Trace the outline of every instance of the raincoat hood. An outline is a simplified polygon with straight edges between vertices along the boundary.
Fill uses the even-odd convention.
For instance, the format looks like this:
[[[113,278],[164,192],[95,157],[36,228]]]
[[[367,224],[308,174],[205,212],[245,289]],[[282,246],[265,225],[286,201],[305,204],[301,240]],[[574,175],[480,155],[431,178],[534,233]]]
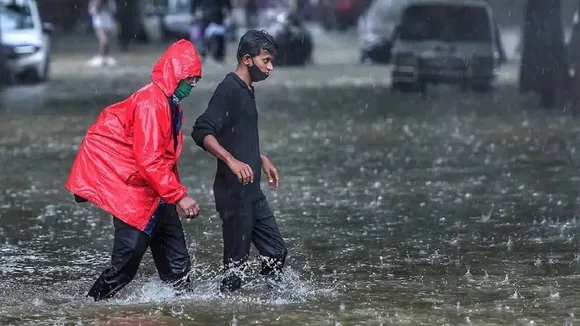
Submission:
[[[172,95],[177,87],[179,82],[184,79],[191,77],[202,77],[202,72],[201,63],[196,50],[193,44],[183,39],[176,42],[169,47],[154,66],[151,76],[153,83],[159,87],[164,93],[168,97]]]

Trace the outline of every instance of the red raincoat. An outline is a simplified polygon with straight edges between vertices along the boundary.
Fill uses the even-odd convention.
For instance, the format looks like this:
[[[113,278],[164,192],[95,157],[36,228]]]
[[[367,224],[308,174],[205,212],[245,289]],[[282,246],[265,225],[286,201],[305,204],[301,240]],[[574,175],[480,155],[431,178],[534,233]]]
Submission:
[[[177,168],[177,162],[182,148],[183,136],[181,130],[178,135],[178,147],[175,149],[171,118],[171,110],[168,99],[174,92],[179,82],[189,77],[201,77],[201,64],[194,46],[188,41],[180,40],[169,47],[154,67],[151,76],[152,81],[125,100],[107,107],[102,111],[94,124],[90,126],[77,154],[66,187],[72,193],[84,198],[128,224],[143,231],[162,198],[167,203],[175,203],[187,195],[187,188],[180,183]]]

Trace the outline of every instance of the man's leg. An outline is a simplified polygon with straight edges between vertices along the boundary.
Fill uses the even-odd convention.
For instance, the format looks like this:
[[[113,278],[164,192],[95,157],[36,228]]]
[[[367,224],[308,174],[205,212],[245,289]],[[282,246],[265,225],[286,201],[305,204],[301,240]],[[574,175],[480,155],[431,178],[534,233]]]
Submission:
[[[165,209],[165,213],[161,218],[152,235],[150,246],[154,261],[160,277],[163,282],[169,282],[179,286],[184,285],[190,281],[186,278],[191,267],[191,260],[188,252],[181,221],[176,211],[175,205],[167,205]]]
[[[97,301],[109,298],[113,296],[133,280],[143,256],[149,244],[149,238],[146,234],[135,228],[114,217],[113,221],[115,228],[114,242],[110,267],[103,271],[90,290],[87,296],[92,297]]]
[[[220,288],[221,292],[227,290],[232,291],[240,289],[242,281],[238,269],[242,268],[248,259],[249,255],[252,233],[252,210],[251,205],[245,205],[235,208],[226,210],[219,213],[222,220],[222,226],[224,250],[223,261],[226,275]]]
[[[253,205],[254,215],[254,223],[252,235],[252,241],[259,252],[265,259],[262,265],[262,269],[260,273],[263,275],[275,275],[280,273],[284,265],[287,254],[287,248],[279,230],[272,210],[268,203],[267,199],[262,199]]]

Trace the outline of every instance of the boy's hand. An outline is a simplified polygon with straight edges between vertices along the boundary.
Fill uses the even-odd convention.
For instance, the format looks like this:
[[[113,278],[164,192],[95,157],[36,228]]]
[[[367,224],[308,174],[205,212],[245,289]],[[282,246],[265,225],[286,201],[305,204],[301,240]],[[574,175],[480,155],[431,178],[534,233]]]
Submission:
[[[262,155],[261,157],[262,167],[263,170],[268,179],[268,181],[269,185],[272,190],[277,191],[279,187],[279,177],[277,169],[274,166],[271,162],[266,156]]]
[[[252,168],[247,164],[240,161],[236,159],[232,158],[230,162],[228,162],[228,166],[231,170],[238,178],[239,182],[245,185],[253,182],[254,177]]]

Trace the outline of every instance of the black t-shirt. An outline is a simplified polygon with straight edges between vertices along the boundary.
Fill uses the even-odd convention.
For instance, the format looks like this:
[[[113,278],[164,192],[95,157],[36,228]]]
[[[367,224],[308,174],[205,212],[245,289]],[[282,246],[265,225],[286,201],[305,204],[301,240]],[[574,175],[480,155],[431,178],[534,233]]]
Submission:
[[[249,88],[235,73],[229,73],[217,87],[210,101],[206,110],[196,121],[191,135],[197,145],[204,149],[203,142],[207,135],[213,135],[224,148],[234,157],[240,161],[247,164],[252,168],[254,175],[253,183],[246,185],[241,184],[237,177],[224,162],[218,159],[217,168],[214,184],[214,192],[216,203],[216,209],[219,211],[240,205],[252,203],[264,197],[263,193],[260,187],[261,173],[261,163],[258,127],[258,114],[256,106],[253,87]]]

